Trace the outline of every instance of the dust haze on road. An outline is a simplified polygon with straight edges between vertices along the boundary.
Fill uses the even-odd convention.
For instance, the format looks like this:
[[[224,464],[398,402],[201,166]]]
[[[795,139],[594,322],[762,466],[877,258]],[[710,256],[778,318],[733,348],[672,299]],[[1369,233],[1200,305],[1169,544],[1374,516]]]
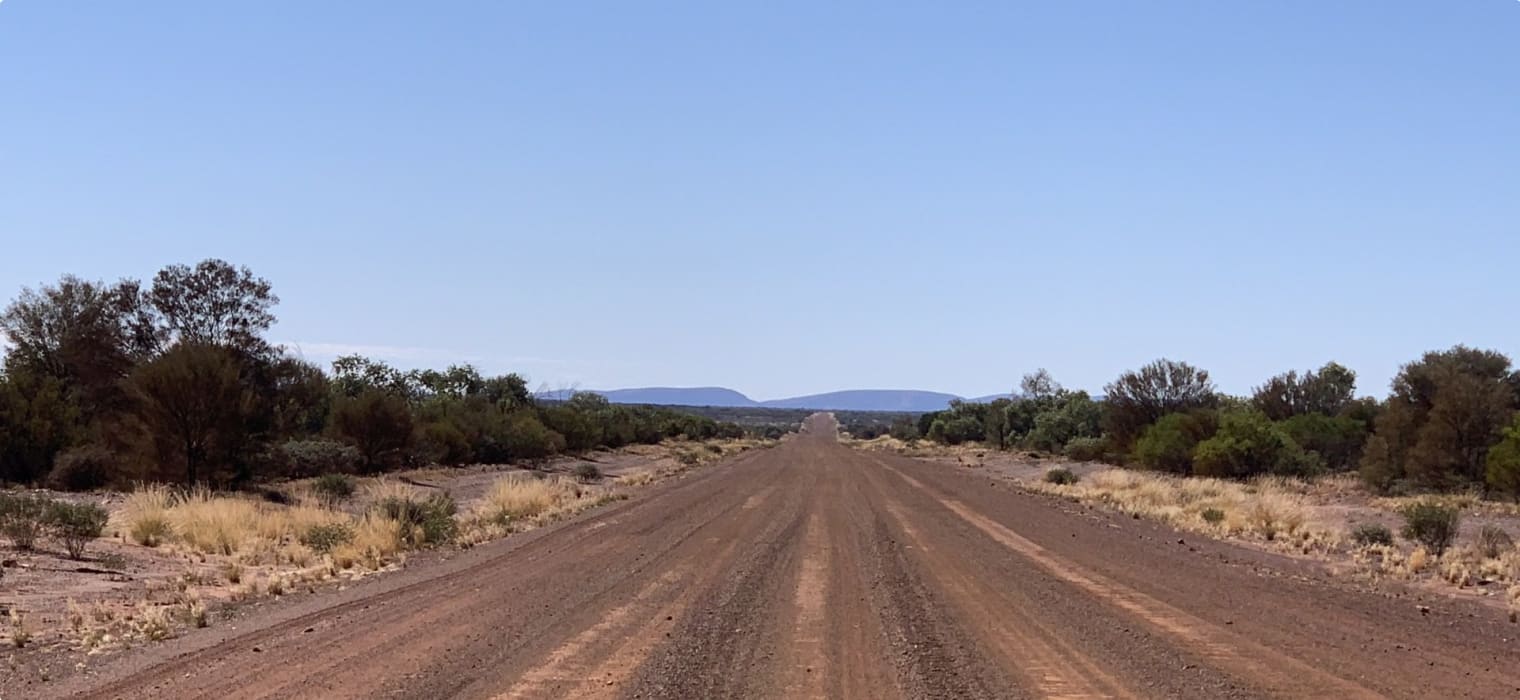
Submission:
[[[359,587],[120,657],[97,672],[45,692],[103,698],[403,697],[418,698],[678,698],[1515,697],[1520,689],[1513,638],[1520,629],[1454,601],[1423,612],[1408,600],[1356,589],[1291,560],[1221,543],[1189,540],[1158,526],[1023,491],[967,470],[849,449],[836,441],[832,416],[816,415],[800,436],[640,493],[633,500]]]

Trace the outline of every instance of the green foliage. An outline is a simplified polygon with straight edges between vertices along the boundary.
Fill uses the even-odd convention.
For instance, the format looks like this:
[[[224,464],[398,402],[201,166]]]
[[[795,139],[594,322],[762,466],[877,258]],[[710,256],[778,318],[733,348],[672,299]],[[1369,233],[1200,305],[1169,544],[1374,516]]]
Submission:
[[[49,529],[58,539],[63,541],[70,557],[76,560],[82,559],[89,542],[101,536],[107,523],[109,514],[102,506],[94,503],[73,503],[62,501],[54,501],[47,505],[46,521]]]
[[[1354,543],[1360,547],[1364,547],[1376,545],[1389,546],[1393,544],[1393,534],[1387,527],[1376,523],[1362,523],[1353,528],[1350,534]]]
[[[30,550],[46,528],[50,501],[33,495],[0,493],[0,533],[7,537],[18,550]]]
[[[1145,430],[1135,445],[1135,458],[1144,466],[1150,469],[1180,474],[1191,474],[1193,466],[1193,455],[1196,445],[1212,436],[1217,425],[1217,418],[1212,411],[1195,411],[1191,412],[1167,414]]]
[[[84,445],[64,451],[54,460],[54,465],[47,478],[47,485],[55,490],[68,491],[87,491],[102,488],[112,480],[113,476],[121,472],[120,461],[112,451],[97,445]]]
[[[355,536],[351,527],[343,523],[316,524],[300,534],[299,539],[301,543],[320,553],[327,553],[344,544],[351,542]]]
[[[1486,461],[1485,480],[1488,488],[1493,492],[1520,502],[1520,414],[1516,414],[1510,425],[1502,431],[1502,439],[1488,451]]]
[[[1200,513],[1200,517],[1206,522],[1211,525],[1220,525],[1225,519],[1226,515],[1224,511],[1218,508],[1207,508]]]
[[[1404,366],[1393,382],[1386,409],[1378,416],[1374,436],[1368,443],[1362,462],[1363,477],[1373,488],[1388,489],[1405,481],[1427,488],[1446,489],[1484,481],[1486,474],[1488,449],[1500,439],[1503,430],[1520,404],[1520,375],[1512,370],[1509,358],[1497,352],[1473,349],[1460,345],[1446,351],[1427,353],[1421,360]]]
[[[1114,444],[1122,450],[1134,445],[1150,426],[1170,414],[1213,408],[1219,404],[1219,399],[1208,373],[1185,363],[1162,359],[1151,363],[1136,371],[1126,372],[1105,387],[1104,429]]]
[[[927,437],[931,440],[950,445],[955,445],[983,440],[985,436],[982,412],[972,408],[979,404],[958,404],[940,414],[933,422],[928,430]]]
[[[1067,442],[1064,451],[1065,456],[1070,459],[1080,461],[1100,461],[1105,458],[1107,451],[1107,441],[1100,437],[1076,437]]]
[[[384,499],[375,505],[376,510],[384,517],[397,521],[403,525],[403,539],[411,546],[441,544],[453,538],[458,525],[454,519],[457,509],[455,502],[447,493],[435,493],[424,499],[418,499],[395,496]]]
[[[1457,507],[1430,500],[1424,500],[1406,505],[1399,511],[1406,521],[1400,534],[1405,538],[1420,544],[1436,555],[1442,554],[1454,541],[1460,527],[1460,512]]]
[[[1065,468],[1055,468],[1046,472],[1044,479],[1047,482],[1059,485],[1068,485],[1078,483],[1079,477],[1069,469]]]
[[[588,462],[583,462],[576,465],[572,470],[572,474],[581,481],[586,482],[596,481],[602,478],[602,473],[599,467],[595,464]]]
[[[1353,404],[1356,373],[1332,361],[1317,371],[1309,371],[1300,376],[1295,370],[1273,378],[1254,391],[1252,405],[1273,421],[1281,421],[1300,416],[1310,415],[1333,416],[1340,415]]]
[[[1061,392],[1045,401],[1048,407],[1033,413],[1033,426],[1023,441],[1028,447],[1048,452],[1059,453],[1073,440],[1086,438],[1091,439],[1101,435],[1102,410],[1100,405],[1092,400],[1086,392]]]
[[[293,478],[302,478],[317,475],[337,475],[353,471],[359,467],[362,460],[359,450],[352,446],[336,441],[324,439],[288,440],[277,447],[277,457],[284,465],[282,475]]]
[[[340,397],[335,404],[333,415],[333,430],[357,449],[365,472],[372,473],[399,462],[413,443],[413,415],[405,400],[393,394],[373,388],[355,397]]]
[[[912,443],[921,437],[916,422],[910,418],[904,417],[899,417],[892,422],[889,432],[890,436],[896,439]]]
[[[1265,473],[1300,476],[1310,475],[1318,470],[1317,460],[1306,453],[1264,414],[1256,411],[1229,411],[1220,416],[1218,429],[1213,435],[1197,444],[1192,455],[1193,475],[1232,478],[1242,478]]]
[[[219,346],[180,343],[134,371],[129,384],[136,401],[136,416],[156,449],[156,456],[162,464],[179,465],[185,483],[192,484],[220,475],[220,470],[229,466],[248,441],[247,426],[252,398],[240,379],[242,363],[230,350]]]
[[[1358,419],[1345,415],[1331,416],[1319,413],[1308,413],[1291,417],[1276,424],[1282,432],[1304,450],[1318,455],[1329,471],[1346,471],[1356,467],[1368,435],[1368,424]]]
[[[357,488],[353,477],[346,474],[336,473],[328,473],[315,478],[311,485],[312,491],[322,500],[327,503],[339,503],[351,498]]]

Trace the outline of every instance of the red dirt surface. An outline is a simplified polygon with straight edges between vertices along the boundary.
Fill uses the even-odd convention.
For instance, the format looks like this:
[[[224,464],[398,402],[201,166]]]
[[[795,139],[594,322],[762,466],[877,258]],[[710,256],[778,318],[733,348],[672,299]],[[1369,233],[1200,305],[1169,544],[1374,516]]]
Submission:
[[[106,666],[67,680],[5,688],[8,697],[189,698],[307,697],[624,698],[1418,697],[1491,698],[1520,696],[1519,628],[1465,601],[1414,602],[1346,585],[1309,564],[1219,542],[1191,540],[1159,526],[1016,490],[1001,480],[893,455],[853,451],[834,442],[831,418],[815,415],[802,437],[653,488],[627,502],[344,591],[265,611],[228,628],[214,628],[115,658]]]

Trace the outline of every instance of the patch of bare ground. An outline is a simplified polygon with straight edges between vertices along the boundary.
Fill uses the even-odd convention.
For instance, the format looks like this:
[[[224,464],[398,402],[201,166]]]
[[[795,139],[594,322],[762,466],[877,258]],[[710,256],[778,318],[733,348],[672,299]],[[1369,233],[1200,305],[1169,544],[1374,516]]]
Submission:
[[[99,503],[112,513],[104,536],[89,543],[84,560],[69,560],[61,545],[44,540],[30,552],[0,547],[0,650],[0,676],[44,680],[72,674],[94,665],[101,656],[179,636],[192,629],[234,622],[248,607],[345,588],[373,574],[401,569],[425,549],[444,553],[532,529],[627,496],[634,490],[770,442],[755,439],[641,445],[554,460],[528,468],[504,464],[422,469],[352,480],[353,494],[339,499],[323,493],[311,479],[268,485],[262,494],[225,494],[147,486],[133,493],[47,494],[52,497]],[[387,500],[423,504],[442,494],[454,505],[444,541],[429,541],[422,522],[399,522],[381,506]]]

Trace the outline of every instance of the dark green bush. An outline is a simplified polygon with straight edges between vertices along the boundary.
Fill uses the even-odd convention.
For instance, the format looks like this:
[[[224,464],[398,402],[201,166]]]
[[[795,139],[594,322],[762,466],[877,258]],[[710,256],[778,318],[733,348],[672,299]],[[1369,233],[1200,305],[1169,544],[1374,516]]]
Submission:
[[[583,462],[576,465],[572,470],[572,474],[578,479],[584,482],[596,481],[602,477],[602,473],[597,465],[589,462]]]
[[[1047,482],[1059,485],[1068,485],[1078,483],[1079,477],[1069,469],[1065,468],[1054,468],[1046,472],[1044,479]]]
[[[1353,528],[1351,532],[1351,537],[1354,543],[1363,547],[1378,545],[1389,546],[1393,544],[1393,534],[1387,527],[1376,523],[1362,523]]]
[[[299,534],[301,543],[320,553],[330,552],[337,547],[352,541],[354,536],[353,530],[348,526],[342,523],[332,523],[312,526],[306,532]]]
[[[1520,414],[1517,414],[1509,426],[1503,429],[1501,440],[1490,448],[1486,457],[1485,481],[1488,488],[1494,493],[1520,502]]]
[[[1460,525],[1460,512],[1458,508],[1430,500],[1426,500],[1407,505],[1400,509],[1400,513],[1405,519],[1405,525],[1401,532],[1402,537],[1421,544],[1436,555],[1442,554],[1454,541]]]
[[[56,459],[46,481],[50,488],[62,491],[88,491],[102,488],[108,484],[114,474],[120,474],[121,463],[111,451],[99,446],[88,445],[70,449],[60,454]]]
[[[356,488],[354,480],[351,476],[345,474],[329,473],[318,477],[313,481],[311,487],[313,491],[319,498],[328,503],[338,503],[346,500],[352,496]]]
[[[1207,508],[1199,514],[1203,520],[1211,525],[1218,525],[1224,521],[1226,515],[1223,510],[1216,508]]]
[[[47,525],[48,508],[50,500],[27,494],[0,494],[0,533],[9,538],[15,547],[22,550],[31,550]]]
[[[1198,443],[1192,452],[1193,475],[1227,478],[1241,478],[1267,473],[1288,476],[1308,476],[1318,471],[1316,458],[1306,453],[1262,413],[1255,411],[1227,411],[1220,417],[1218,429],[1211,437]]]
[[[1150,469],[1182,474],[1190,474],[1193,466],[1192,456],[1197,444],[1211,436],[1217,427],[1217,417],[1212,411],[1196,411],[1187,413],[1173,413],[1165,415],[1154,424],[1145,429],[1135,446],[1135,456],[1140,463]]]
[[[352,446],[337,441],[320,439],[289,440],[277,447],[277,459],[283,463],[285,475],[292,478],[302,478],[312,476],[353,472],[358,468],[362,460],[359,450]]]
[[[1102,437],[1075,437],[1064,446],[1064,453],[1067,458],[1079,461],[1101,461],[1105,458],[1107,443]]]
[[[109,517],[108,512],[100,505],[93,503],[73,503],[62,501],[55,501],[48,505],[46,516],[48,529],[59,539],[63,541],[71,558],[77,560],[82,559],[89,541],[101,537]]]

